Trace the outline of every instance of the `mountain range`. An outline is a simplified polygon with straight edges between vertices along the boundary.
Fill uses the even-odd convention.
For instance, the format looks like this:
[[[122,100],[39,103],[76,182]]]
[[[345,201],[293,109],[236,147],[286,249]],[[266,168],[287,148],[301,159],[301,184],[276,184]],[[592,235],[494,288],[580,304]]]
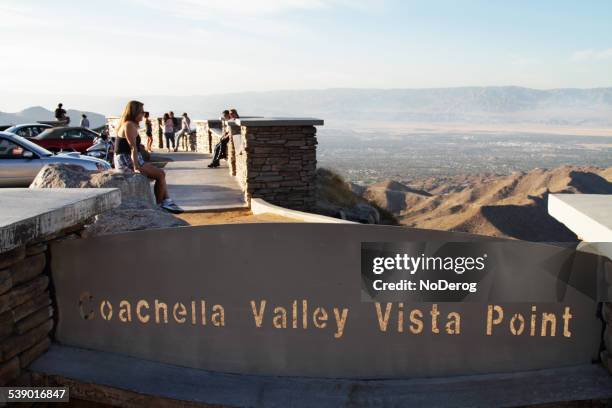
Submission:
[[[54,112],[39,106],[34,106],[18,112],[12,113],[0,112],[0,125],[11,125],[29,123],[35,123],[39,121],[48,121],[55,120],[54,116]],[[80,122],[82,114],[86,114],[90,122],[90,127],[95,128],[104,125],[106,122],[105,116],[98,113],[68,109],[67,111],[67,115],[71,120],[71,125],[77,126]]]
[[[292,90],[182,96],[154,95],[134,95],[130,97],[88,96],[64,96],[60,98],[65,106],[77,106],[108,115],[118,115],[129,98],[145,102],[145,108],[155,115],[171,110],[179,114],[187,111],[193,119],[217,118],[221,110],[230,107],[236,107],[242,115],[257,116],[314,116],[333,121],[347,120],[437,122],[490,123],[536,123],[554,125],[593,126],[612,126],[612,87],[607,88],[542,90],[512,86],[496,87],[471,87],[416,89],[346,89]],[[57,97],[31,95],[27,98],[23,95],[15,95],[13,100],[56,106]]]

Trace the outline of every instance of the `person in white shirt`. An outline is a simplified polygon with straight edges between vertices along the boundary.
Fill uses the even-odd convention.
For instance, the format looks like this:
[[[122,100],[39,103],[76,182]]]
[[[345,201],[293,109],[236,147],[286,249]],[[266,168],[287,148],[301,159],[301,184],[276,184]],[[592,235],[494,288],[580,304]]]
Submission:
[[[183,138],[187,138],[191,131],[191,126],[190,128],[191,121],[187,114],[188,113],[183,113],[182,118],[180,131],[177,133],[176,138],[176,145],[174,149],[175,153],[178,149],[181,144],[181,139]],[[188,151],[188,142],[186,146],[186,151]]]
[[[86,115],[84,114],[82,114],[82,118],[80,122],[80,127],[89,128],[90,124],[90,123]]]

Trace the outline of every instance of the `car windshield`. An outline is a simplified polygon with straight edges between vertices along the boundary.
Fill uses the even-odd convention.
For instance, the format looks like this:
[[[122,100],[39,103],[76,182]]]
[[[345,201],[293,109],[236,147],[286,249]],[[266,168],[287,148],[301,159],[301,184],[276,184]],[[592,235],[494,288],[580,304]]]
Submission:
[[[42,147],[32,142],[25,138],[16,135],[12,135],[15,141],[25,148],[31,151],[39,156],[52,156],[53,153]]]

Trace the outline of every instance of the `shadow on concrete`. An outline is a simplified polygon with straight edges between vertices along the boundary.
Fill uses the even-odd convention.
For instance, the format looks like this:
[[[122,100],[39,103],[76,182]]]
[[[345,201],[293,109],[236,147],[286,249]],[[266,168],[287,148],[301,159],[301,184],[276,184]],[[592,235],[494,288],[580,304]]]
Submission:
[[[529,196],[533,203],[528,205],[516,205],[485,206],[480,209],[484,217],[503,233],[511,237],[527,241],[570,242],[578,242],[578,237],[564,225],[548,214],[548,195],[552,192],[547,192],[540,196]],[[594,173],[589,172],[571,171],[570,176],[571,180],[568,188],[555,193],[608,194],[612,194],[612,184],[602,177]]]

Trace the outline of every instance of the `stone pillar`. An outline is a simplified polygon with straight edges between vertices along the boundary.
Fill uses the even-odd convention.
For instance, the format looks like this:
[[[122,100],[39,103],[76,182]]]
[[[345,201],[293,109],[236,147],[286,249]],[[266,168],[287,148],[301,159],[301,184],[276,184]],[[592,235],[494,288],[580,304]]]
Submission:
[[[212,153],[212,149],[211,142],[212,137],[211,130],[221,126],[221,121],[217,120],[195,120],[196,128],[196,151],[199,152],[208,154]]]
[[[240,148],[235,153],[235,172],[239,183],[244,192],[247,203],[252,198],[261,198],[273,204],[288,208],[307,211],[313,207],[315,202],[316,147],[317,143],[315,126],[324,124],[322,120],[312,119],[240,119],[235,122],[241,126]]]
[[[23,245],[0,254],[0,386],[12,383],[17,379],[25,368],[48,349],[51,343],[51,333],[54,327],[52,298],[50,292],[49,254],[48,249],[52,241],[79,237],[75,232],[82,230],[82,226],[75,226],[68,231],[56,234],[43,240]]]
[[[236,124],[235,121],[229,121],[225,123],[224,130],[231,134],[227,147],[227,161],[229,169],[230,175],[236,176],[237,172],[236,167],[236,156],[242,146],[237,146],[237,140],[241,140],[241,127]]]

